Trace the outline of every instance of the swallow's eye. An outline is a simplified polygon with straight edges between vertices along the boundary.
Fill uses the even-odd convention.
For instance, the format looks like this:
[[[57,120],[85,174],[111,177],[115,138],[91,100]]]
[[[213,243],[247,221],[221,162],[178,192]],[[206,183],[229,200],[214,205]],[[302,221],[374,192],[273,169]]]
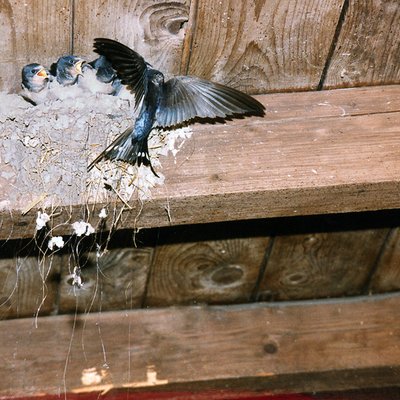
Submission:
[[[69,59],[68,62],[69,65],[73,65],[73,60],[71,59]]]

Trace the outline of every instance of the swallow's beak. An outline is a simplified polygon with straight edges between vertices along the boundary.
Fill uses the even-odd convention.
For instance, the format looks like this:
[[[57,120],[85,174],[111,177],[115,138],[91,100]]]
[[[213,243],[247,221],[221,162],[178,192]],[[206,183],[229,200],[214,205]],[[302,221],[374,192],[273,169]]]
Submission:
[[[86,63],[85,60],[80,60],[78,61],[74,64],[74,66],[76,71],[78,75],[82,75],[82,66]]]
[[[43,68],[39,70],[36,75],[42,78],[48,78],[48,75],[45,69]]]

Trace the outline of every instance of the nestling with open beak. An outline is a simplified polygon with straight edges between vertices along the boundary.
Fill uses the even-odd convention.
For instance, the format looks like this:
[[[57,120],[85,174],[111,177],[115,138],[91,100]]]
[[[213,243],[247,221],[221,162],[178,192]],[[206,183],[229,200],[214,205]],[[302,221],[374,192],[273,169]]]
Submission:
[[[36,63],[32,63],[23,67],[22,72],[22,88],[28,90],[32,92],[37,93],[47,88],[49,81],[49,74],[47,70],[41,65]]]
[[[154,68],[139,54],[125,45],[111,39],[97,38],[94,42],[94,51],[106,57],[111,63],[121,81],[135,96],[135,107],[140,109],[133,127],[127,129],[88,166],[89,171],[98,162],[104,159],[121,160],[131,164],[148,165],[156,176],[157,175],[151,165],[147,140],[151,130],[155,127],[173,127],[196,118],[224,118],[237,115],[264,115],[264,106],[254,98],[233,88],[192,76],[177,76],[165,81],[162,73]]]
[[[49,86],[51,78],[49,73],[45,67],[37,63],[30,63],[32,64],[25,65],[22,69],[21,76],[22,74],[22,86],[21,84],[23,90],[21,94],[26,100],[35,105],[45,102],[47,98]]]
[[[59,58],[57,62],[51,66],[51,70],[57,81],[60,85],[64,86],[68,86],[76,84],[78,80],[78,77],[82,75],[82,65],[86,62],[83,59],[72,55],[68,55]]]

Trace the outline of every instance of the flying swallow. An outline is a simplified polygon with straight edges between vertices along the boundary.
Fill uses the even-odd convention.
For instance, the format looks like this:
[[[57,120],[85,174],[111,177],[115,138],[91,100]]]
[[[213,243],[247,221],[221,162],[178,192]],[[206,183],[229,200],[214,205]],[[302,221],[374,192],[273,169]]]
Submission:
[[[163,128],[176,126],[196,118],[224,118],[237,115],[264,115],[264,106],[251,96],[232,88],[193,76],[177,76],[165,81],[163,73],[155,69],[138,53],[126,46],[114,40],[97,37],[94,41],[94,51],[106,57],[111,63],[121,81],[135,95],[135,108],[141,107],[133,127],[127,129],[88,166],[89,171],[98,162],[103,159],[120,160],[133,164],[149,166],[154,174],[157,175],[151,165],[147,141],[151,130],[155,127]]]
[[[64,86],[68,86],[76,84],[80,75],[82,75],[82,67],[85,62],[83,59],[72,55],[68,55],[59,58],[57,62],[51,66],[51,72],[56,76],[56,80],[60,85]]]

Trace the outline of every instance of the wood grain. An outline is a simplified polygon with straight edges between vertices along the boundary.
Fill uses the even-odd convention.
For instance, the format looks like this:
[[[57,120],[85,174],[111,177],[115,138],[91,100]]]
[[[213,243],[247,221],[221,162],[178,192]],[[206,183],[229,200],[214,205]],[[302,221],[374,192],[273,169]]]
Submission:
[[[280,0],[267,1],[231,0],[218,1],[208,0],[199,0],[196,16],[196,22],[193,27],[191,46],[185,50],[191,54],[183,58],[190,60],[186,68],[189,74],[196,75],[217,81],[251,93],[263,93],[273,91],[306,90],[315,89],[318,85],[326,60],[338,20],[343,0],[331,0],[327,1],[315,0],[300,1]]]
[[[375,266],[382,246],[387,235],[388,229],[369,230],[342,232],[314,233],[276,237],[270,256],[267,262],[264,277],[260,285],[259,299],[289,300],[328,297],[338,297],[348,295],[362,294],[372,270]]]
[[[394,228],[390,234],[386,243],[386,245],[383,251],[375,272],[371,279],[370,290],[373,293],[379,293],[398,290],[400,289],[400,228]]]
[[[266,249],[269,243],[269,238],[248,238],[214,241],[208,241],[178,244],[171,244],[157,247],[153,261],[145,303],[146,306],[158,306],[196,304],[203,303],[216,304],[248,302],[255,286]]]
[[[400,46],[400,3],[396,0],[369,0],[361,2],[348,1],[349,5],[330,65],[323,88],[331,88],[368,85],[391,84],[400,82],[400,66],[399,62]]]
[[[33,256],[17,256],[14,258],[0,258],[0,319],[23,317],[31,317],[37,315],[48,315],[57,311],[57,296],[58,276],[60,268],[59,256],[41,258]]]
[[[108,311],[122,309],[129,309],[141,307],[147,279],[148,272],[152,255],[152,248],[141,249],[125,248],[114,249],[110,250],[103,255],[92,252],[81,257],[81,275],[83,282],[83,288],[78,288],[71,285],[72,277],[76,264],[70,256],[64,256],[60,284],[58,289],[59,295],[59,313],[88,312]]]
[[[175,158],[171,156],[161,160],[166,178],[164,185],[153,189],[151,202],[132,203],[132,209],[123,213],[119,228],[148,227],[287,216],[320,214],[400,208],[399,192],[400,188],[400,86],[391,86],[316,92],[267,95],[258,97],[266,106],[268,112],[264,118],[246,118],[213,124],[193,124],[193,136],[187,141]],[[12,210],[0,209],[0,239],[30,237],[34,234],[37,211],[34,207],[27,215],[20,215],[26,204],[13,204]],[[54,234],[72,234],[70,221],[87,220],[95,227],[99,222],[98,214],[105,205],[62,204],[50,221]],[[11,198],[11,185],[0,191],[0,201]]]
[[[0,90],[7,91],[18,91],[21,86],[21,70],[24,65],[35,62],[48,66],[62,55],[68,53],[71,49],[71,31],[72,13],[70,0],[42,0],[22,2],[17,0],[2,0],[0,4],[0,32],[2,39],[2,45],[0,49]]]
[[[136,50],[150,63],[167,74],[179,74],[180,62],[185,31],[185,25],[189,17],[189,0],[165,1],[142,0],[128,1],[119,0],[110,2],[97,0],[88,2],[76,2],[74,26],[74,51],[88,58],[97,57],[92,51],[94,37],[108,37],[120,41]]]
[[[307,392],[367,387],[394,386],[398,381],[400,350],[398,345],[400,337],[400,300],[399,295],[324,302],[281,303],[272,305],[193,307],[127,311],[75,316],[45,317],[38,320],[38,327],[34,328],[32,319],[20,319],[0,322],[0,360],[0,395],[26,396],[40,393],[55,394],[70,392],[74,393],[107,391],[114,388],[137,390],[172,390],[178,388],[189,391],[223,388],[250,388],[275,392]]]

